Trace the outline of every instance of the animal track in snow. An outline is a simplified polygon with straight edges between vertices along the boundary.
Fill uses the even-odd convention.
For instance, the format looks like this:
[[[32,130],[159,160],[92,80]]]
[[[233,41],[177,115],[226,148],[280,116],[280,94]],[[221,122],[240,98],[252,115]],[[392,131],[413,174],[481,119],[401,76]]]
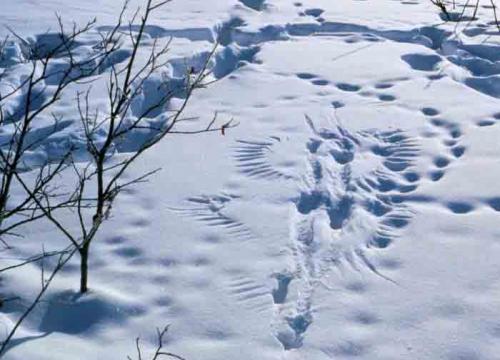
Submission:
[[[300,37],[324,34],[330,36],[344,37],[345,42],[352,43],[361,41],[378,42],[387,40],[397,42],[422,45],[431,51],[403,55],[402,60],[409,64],[414,70],[432,72],[442,61],[446,60],[456,66],[466,69],[471,75],[462,80],[456,80],[463,82],[466,86],[493,97],[500,98],[500,90],[497,79],[500,72],[498,65],[498,45],[494,44],[471,45],[454,40],[454,33],[431,26],[427,26],[406,30],[380,30],[361,25],[326,21],[316,22],[310,23],[291,23],[284,25],[275,25],[274,29],[270,26],[260,29],[260,33],[254,33],[239,31],[238,37],[241,44],[278,40],[287,40],[291,37]],[[441,74],[433,74],[428,77],[435,80],[447,75]],[[484,28],[479,30],[485,32]]]
[[[345,83],[340,83],[336,84],[336,86],[338,89],[346,92],[356,92],[360,90],[362,88],[358,85]]]
[[[315,18],[317,18],[321,16],[324,12],[324,10],[320,8],[310,8],[304,10],[304,15],[311,16]]]
[[[277,283],[277,287],[272,291],[273,300],[274,304],[284,304],[288,295],[288,289],[289,285],[293,278],[293,275],[287,272],[283,272],[275,275]]]
[[[305,178],[304,190],[295,202],[299,214],[308,215],[319,210],[325,210],[331,230],[344,230],[355,215],[358,207],[377,218],[383,219],[380,223],[398,228],[408,212],[391,203],[390,197],[385,195],[393,192],[406,193],[416,190],[417,184],[408,180],[405,171],[409,169],[418,154],[418,142],[400,131],[365,131],[352,134],[340,125],[333,129],[317,128],[309,118],[308,122],[315,135],[308,144],[310,174]],[[383,245],[373,240],[366,241],[366,245]]]
[[[275,287],[271,290],[260,284],[245,282],[229,291],[246,302],[259,304],[252,308],[260,310],[272,298],[276,314],[272,323],[273,333],[286,350],[301,348],[308,328],[314,322],[313,305],[315,288],[320,284],[331,280],[331,275],[336,272],[343,274],[347,271],[371,273],[390,281],[370,259],[370,253],[379,249],[385,249],[402,234],[402,230],[409,224],[413,215],[411,203],[418,198],[412,195],[425,176],[412,167],[421,156],[419,139],[399,130],[382,131],[370,130],[351,132],[337,123],[323,128],[318,126],[310,119],[306,119],[312,134],[305,145],[308,171],[300,178],[290,176],[278,166],[283,144],[279,137],[269,137],[266,141],[238,140],[234,154],[240,172],[257,180],[281,179],[298,181],[300,192],[293,200],[294,209],[290,218],[290,234],[294,267],[274,275]],[[449,165],[464,154],[466,150],[460,143],[461,131],[457,125],[439,117],[439,110],[424,107],[422,111],[429,119],[429,126],[435,134],[429,141],[438,141],[442,149],[438,154],[426,154],[435,170],[435,181],[441,179]],[[230,216],[224,209],[226,204],[239,200],[234,195],[192,197],[189,202],[200,205],[180,211],[211,226],[229,227],[244,237],[252,237],[252,232],[246,225]],[[454,213],[461,214],[474,210],[469,204],[459,201],[444,204]]]
[[[412,193],[418,188],[423,176],[412,167],[421,156],[419,140],[399,130],[383,131],[371,130],[352,132],[339,125],[319,127],[308,117],[307,122],[313,134],[306,145],[309,169],[301,185],[302,191],[295,201],[295,210],[292,216],[290,233],[296,269],[290,269],[286,278],[286,286],[281,285],[281,289],[289,289],[291,282],[296,290],[295,305],[287,304],[288,292],[281,291],[278,304],[280,308],[274,325],[276,336],[286,350],[301,347],[307,328],[314,321],[313,306],[315,287],[328,281],[332,272],[337,271],[342,274],[349,269],[359,272],[369,272],[390,281],[370,259],[370,252],[388,247],[402,234],[402,230],[409,224],[414,213],[411,208]],[[444,151],[438,155],[429,154],[437,170],[443,171],[455,160],[464,155],[466,148],[458,143],[461,136],[460,128],[449,121],[433,118],[440,113],[436,110],[424,109],[433,125],[440,129],[439,137]],[[461,200],[446,203],[449,210],[457,214],[464,214],[474,210],[475,206]],[[364,317],[358,321],[372,321]]]
[[[500,113],[496,113],[492,115],[491,118],[479,120],[476,124],[479,127],[485,127],[492,126],[499,122],[500,120]]]
[[[416,189],[421,178],[407,174],[419,152],[417,141],[400,131],[364,131],[353,133],[338,125],[331,128],[318,128],[309,117],[306,121],[314,134],[306,145],[309,169],[301,185],[302,191],[295,201],[295,211],[291,218],[290,233],[296,268],[289,271],[293,278],[286,277],[286,287],[281,284],[281,289],[288,289],[289,283],[293,282],[297,291],[295,304],[284,306],[278,312],[274,325],[276,337],[282,344],[285,350],[301,347],[308,327],[313,321],[312,305],[315,287],[324,281],[334,269],[342,270],[349,268],[359,272],[368,271],[388,280],[369,259],[366,248],[386,248],[400,233],[401,229],[408,225],[412,212],[404,203],[391,201],[391,194],[406,194]],[[281,305],[286,298],[281,290],[279,300],[274,302]]]
[[[409,64],[413,69],[421,71],[433,71],[442,61],[446,60],[469,71],[471,75],[463,80],[464,84],[476,90],[494,97],[500,97],[500,91],[495,80],[500,73],[498,67],[498,46],[493,44],[471,45],[456,41],[452,33],[432,26],[428,26],[407,30],[379,30],[360,25],[326,21],[318,21],[322,9],[311,8],[304,11],[304,15],[311,16],[315,19],[313,23],[291,23],[284,25],[269,25],[255,31],[248,31],[242,28],[244,24],[242,20],[232,18],[223,26],[216,26],[212,29],[208,28],[171,30],[158,27],[147,28],[147,32],[153,37],[186,37],[193,41],[203,40],[213,42],[218,38],[224,40],[223,47],[233,43],[244,47],[260,45],[266,42],[279,40],[285,41],[294,36],[309,36],[325,34],[345,38],[345,42],[352,43],[363,41],[373,42],[387,40],[391,41],[422,45],[431,51],[402,55],[402,60]],[[265,8],[264,0],[239,0],[247,7],[259,11]],[[446,75],[433,73],[432,78],[437,79]],[[488,29],[477,29],[483,32]]]
[[[308,328],[314,321],[313,307],[315,287],[332,280],[335,273],[344,274],[350,271],[371,274],[392,282],[371,259],[371,252],[388,248],[409,224],[413,215],[412,205],[414,201],[436,201],[412,195],[426,176],[412,166],[421,159],[433,167],[432,181],[439,181],[453,162],[464,155],[466,148],[459,143],[463,133],[457,125],[440,117],[439,111],[432,108],[421,108],[422,113],[428,117],[428,126],[431,136],[424,136],[421,141],[436,141],[440,150],[422,154],[419,138],[399,130],[367,130],[352,132],[337,123],[322,127],[308,118],[306,122],[311,132],[310,140],[304,143],[308,170],[300,177],[290,175],[278,163],[285,157],[281,151],[286,148],[281,138],[272,136],[264,140],[238,140],[233,154],[240,172],[255,180],[269,180],[280,179],[297,182],[300,192],[292,198],[293,208],[290,218],[290,233],[293,267],[272,275],[276,285],[271,289],[250,279],[237,279],[231,282],[229,293],[250,308],[260,311],[274,303],[275,316],[271,324],[274,334],[285,350],[301,348]],[[195,206],[174,210],[211,226],[220,227],[224,232],[243,239],[254,238],[251,229],[231,215],[227,205],[240,200],[236,195],[224,195],[192,197],[187,201]],[[465,214],[475,209],[475,205],[460,200],[443,203],[454,214]],[[486,204],[494,209],[500,202],[486,199]]]
[[[430,117],[439,115],[441,113],[438,110],[431,107],[425,107],[421,109],[421,110],[423,114]]]
[[[227,284],[227,286],[230,296],[234,297],[238,302],[250,309],[253,309],[259,311],[263,311],[269,308],[270,297],[268,288],[263,285],[258,283],[252,279],[242,276],[234,276]]]
[[[289,164],[281,162],[279,147],[281,139],[277,137],[272,137],[267,141],[259,141],[237,140],[238,145],[235,147],[233,156],[237,162],[237,166],[240,172],[250,177],[267,179],[269,180],[281,178],[289,179],[293,176],[287,173],[286,169]]]
[[[251,9],[258,11],[262,11],[265,7],[265,0],[239,0],[242,4]]]
[[[481,120],[476,123],[478,127],[486,127],[491,126],[496,124],[497,123],[493,120],[487,119],[483,119],[485,120]]]
[[[308,80],[312,85],[319,86],[325,86],[330,85],[330,81],[321,78],[317,75],[309,73],[297,73],[296,76],[300,79],[304,80]]]
[[[441,57],[437,55],[419,54],[408,54],[402,56],[402,60],[406,62],[412,69],[422,71],[431,71],[436,70],[438,64],[442,61]]]
[[[237,198],[236,196],[223,194],[225,195],[207,196],[200,196],[188,198],[187,200],[192,206],[181,208],[171,208],[171,210],[180,214],[194,219],[201,222],[207,226],[219,228],[232,238],[244,241],[253,239],[254,236],[251,230],[243,223],[225,214],[225,209],[226,205]]]
[[[375,84],[375,88],[378,89],[388,89],[393,87],[394,85],[395,84],[382,82],[380,83]]]
[[[332,101],[331,104],[333,108],[338,109],[343,107],[346,105],[343,102],[339,101]]]
[[[443,138],[442,143],[448,153],[435,156],[433,160],[433,165],[435,169],[430,172],[429,176],[432,181],[438,181],[442,179],[445,174],[445,169],[455,160],[462,157],[466,151],[466,147],[460,144],[460,138],[462,137],[462,133],[459,127],[455,124],[447,120],[436,117],[439,113],[439,111],[431,108],[425,108],[421,111],[429,117],[431,126],[437,129],[441,138]]]

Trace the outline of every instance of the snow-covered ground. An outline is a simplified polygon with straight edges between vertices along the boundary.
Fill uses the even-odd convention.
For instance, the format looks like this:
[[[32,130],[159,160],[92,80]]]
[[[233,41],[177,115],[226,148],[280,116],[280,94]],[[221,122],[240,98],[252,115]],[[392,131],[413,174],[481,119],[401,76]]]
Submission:
[[[146,33],[152,38],[172,39],[170,77],[181,76],[184,65],[195,66],[204,60],[218,38],[221,43],[212,65],[217,82],[193,96],[188,113],[209,120],[216,111],[224,119],[234,118],[240,125],[225,132],[190,136],[170,135],[133,168],[129,178],[161,166],[163,170],[119,199],[92,250],[89,295],[77,296],[78,271],[73,263],[59,276],[44,300],[23,326],[4,358],[45,360],[122,359],[135,353],[135,337],[143,338],[145,351],[154,349],[157,328],[171,323],[166,349],[190,360],[363,359],[500,359],[500,141],[500,35],[493,23],[488,1],[482,1],[477,22],[444,23],[430,1],[356,0],[176,0],[157,13]],[[11,29],[38,42],[55,24],[54,12],[78,23],[97,16],[98,28],[113,25],[121,5],[121,0],[3,0],[0,9],[0,35],[7,35]],[[66,244],[53,228],[42,222],[28,229],[11,251],[0,254],[2,264]],[[61,130],[42,141],[33,155],[33,163],[63,146],[74,133],[77,110],[70,95],[57,108],[66,118]],[[39,287],[40,268],[35,265],[1,279],[1,293],[30,296]],[[0,63],[0,70],[14,83],[23,77],[23,65],[16,60],[16,47],[12,44],[12,57]],[[25,305],[22,300],[4,306],[0,319],[2,336]],[[85,52],[93,40],[91,33],[80,51]]]

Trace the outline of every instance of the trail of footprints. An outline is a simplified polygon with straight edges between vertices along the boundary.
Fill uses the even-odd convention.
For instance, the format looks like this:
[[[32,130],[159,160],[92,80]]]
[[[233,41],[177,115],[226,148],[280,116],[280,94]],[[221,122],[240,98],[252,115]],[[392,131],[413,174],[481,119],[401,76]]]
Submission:
[[[294,36],[310,36],[320,34],[342,38],[346,43],[386,41],[385,40],[419,44],[435,51],[435,54],[404,54],[401,60],[417,71],[431,72],[427,77],[432,80],[445,76],[438,69],[441,63],[446,59],[457,66],[466,68],[474,75],[464,81],[466,85],[491,96],[498,97],[498,89],[489,85],[491,81],[487,76],[498,74],[498,70],[495,66],[496,54],[493,47],[485,45],[484,54],[468,53],[469,47],[457,43],[460,53],[447,54],[442,51],[443,44],[453,41],[450,33],[430,27],[426,27],[404,31],[382,31],[354,24],[327,22],[323,17],[324,10],[320,8],[305,8],[302,2],[293,2],[300,16],[311,18],[312,22],[262,27],[256,33],[244,29],[245,21],[238,17],[232,17],[226,21],[211,28],[168,29],[157,26],[148,27],[145,31],[151,39],[176,37],[197,41],[219,42],[223,47],[217,53],[210,67],[217,79],[230,75],[240,67],[248,63],[258,63],[256,55],[264,43],[277,40],[284,41]],[[36,35],[30,42],[9,41],[0,57],[0,68],[5,82],[11,70],[18,64],[39,57],[49,50],[49,44],[59,41],[55,33]],[[78,145],[83,147],[81,140],[57,135],[72,123],[67,122],[59,124],[50,124],[37,130],[35,138],[27,142],[39,143],[36,147],[37,155],[27,161],[26,167],[32,167],[31,161],[37,164],[41,161],[37,156],[49,157],[43,161],[54,161],[64,152],[61,148]],[[174,59],[170,62],[174,75],[162,92],[177,91],[178,86],[185,82],[186,67],[197,71],[202,67],[210,52],[205,51],[183,59]],[[375,98],[382,102],[392,102],[397,100],[396,96],[389,91],[394,82],[375,84],[374,89],[363,89],[359,84],[341,83],[333,84],[338,90]],[[77,44],[76,54],[83,66],[76,71],[91,76],[85,60],[99,53],[99,35],[94,38]],[[101,66],[96,73],[100,74],[130,58],[131,49],[123,48]],[[314,86],[323,87],[331,85],[329,81],[314,74],[298,73],[297,77],[311,82]],[[268,8],[266,0],[239,0],[240,5],[255,11],[264,11]],[[23,108],[23,93],[7,113],[9,121],[17,122]],[[47,86],[57,80],[57,75],[65,65],[59,62],[52,64],[48,72],[54,75],[47,78]],[[479,24],[463,32],[468,36],[474,36],[488,31],[488,26]],[[500,117],[498,113],[490,119],[483,119],[476,124],[481,127],[494,125]],[[125,141],[117,146],[118,151],[131,151],[129,141]],[[134,107],[139,114],[149,107],[148,103],[138,104]],[[153,93],[152,89],[158,89],[158,84],[152,83],[145,92]],[[106,31],[111,27],[101,26],[98,31]],[[335,108],[342,107],[343,103],[333,102]],[[44,102],[42,98],[39,104],[34,104],[34,111]],[[256,171],[274,171],[264,168]],[[132,26],[131,31],[139,30]],[[280,176],[276,173],[269,176]]]
[[[447,150],[447,154],[435,156],[433,160],[434,169],[429,172],[428,176],[433,181],[439,181],[445,174],[445,169],[449,166],[453,159],[458,159],[464,155],[466,148],[462,145],[460,145],[460,138],[462,137],[462,133],[459,127],[449,121],[439,117],[439,111],[433,108],[423,108],[422,113],[430,118],[431,131],[423,133],[424,137],[442,137],[442,144]]]
[[[383,103],[388,103],[396,101],[397,97],[392,93],[390,93],[390,89],[395,86],[397,82],[407,81],[410,78],[402,77],[403,78],[390,79],[376,83],[370,88],[365,88],[358,84],[342,82],[334,83],[322,78],[318,75],[311,73],[301,72],[294,75],[301,80],[309,81],[312,85],[320,87],[333,86],[341,92],[356,94],[363,97],[375,99]],[[340,108],[346,105],[338,101],[334,101],[330,104],[335,108]]]
[[[459,143],[463,134],[457,125],[445,119],[441,118],[438,110],[431,108],[423,108],[422,113],[429,117],[432,130],[423,134],[423,136],[432,137],[438,137],[442,138],[442,145],[446,150],[446,154],[433,157],[433,163],[434,169],[427,174],[430,180],[435,182],[440,180],[446,175],[446,169],[453,161],[462,157],[466,151],[466,147]],[[454,214],[467,214],[475,210],[477,204],[470,201],[466,201],[458,199],[441,204]],[[500,204],[499,197],[480,199],[477,202],[488,207],[497,212],[500,211]],[[477,126],[481,127],[494,125],[500,118],[500,113],[491,115],[491,119],[483,120],[476,123]],[[419,201],[428,201],[426,202],[439,201],[436,199],[419,199],[411,198],[408,200]],[[483,121],[488,121],[488,125],[484,125]]]

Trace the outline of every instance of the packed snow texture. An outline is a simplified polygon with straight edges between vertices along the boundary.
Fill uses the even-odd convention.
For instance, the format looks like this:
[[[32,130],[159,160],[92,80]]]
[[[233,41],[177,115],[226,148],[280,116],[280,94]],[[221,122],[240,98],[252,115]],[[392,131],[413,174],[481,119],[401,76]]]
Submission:
[[[221,43],[209,65],[216,82],[192,97],[188,116],[234,118],[240,125],[222,135],[169,136],[128,174],[130,178],[161,166],[162,172],[120,197],[93,248],[90,269],[90,295],[77,295],[78,263],[69,264],[33,315],[24,324],[4,358],[45,360],[124,359],[135,354],[135,337],[142,337],[146,353],[155,347],[156,327],[172,324],[165,347],[189,360],[242,359],[450,359],[500,359],[500,248],[498,224],[500,217],[500,99],[500,37],[486,0],[474,21],[444,23],[431,1],[281,0],[175,0],[157,13],[146,31],[148,40],[173,38],[169,64],[164,73],[172,86],[182,81],[187,68],[200,68],[216,42]],[[97,27],[78,43],[76,53],[88,57],[99,40],[99,31],[113,26],[122,1],[18,0],[1,3],[0,35],[9,35],[9,28],[42,50],[57,43],[55,12],[60,12],[66,21],[85,21],[97,16]],[[56,108],[61,119],[56,128],[50,116],[39,121],[32,142],[37,144],[24,161],[29,171],[81,141],[74,96],[82,85],[75,85]],[[1,279],[1,293],[22,298],[3,306],[0,321],[5,333],[39,287],[40,267],[35,264]],[[1,253],[0,262],[7,265],[46,249],[59,249],[67,244],[47,222],[28,227],[12,249]],[[26,44],[11,36],[0,64],[4,87],[19,85],[28,70]],[[160,80],[153,77],[136,103],[137,113],[154,101]],[[116,145],[116,154],[132,151],[147,134],[138,133]],[[8,104],[12,122],[22,114],[23,95]],[[126,44],[107,66],[123,63],[131,54]],[[98,107],[105,89],[97,90],[91,100]],[[163,111],[156,112],[149,121],[163,122]],[[109,68],[103,67],[100,75],[104,80]],[[12,133],[0,133],[2,141]]]

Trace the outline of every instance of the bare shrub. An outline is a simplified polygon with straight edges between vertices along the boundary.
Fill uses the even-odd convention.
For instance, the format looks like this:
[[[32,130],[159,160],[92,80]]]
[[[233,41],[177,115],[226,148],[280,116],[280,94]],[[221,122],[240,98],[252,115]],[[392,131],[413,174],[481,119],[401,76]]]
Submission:
[[[146,0],[143,10],[138,9],[129,21],[125,22],[126,2],[115,25],[100,33],[100,41],[92,47],[96,51],[83,58],[74,50],[79,38],[94,31],[95,20],[80,28],[75,25],[69,32],[64,28],[62,19],[58,17],[59,29],[58,34],[47,34],[45,40],[34,45],[12,32],[23,49],[21,54],[31,69],[23,81],[8,91],[1,91],[2,80],[0,76],[0,127],[4,125],[13,129],[6,142],[0,145],[0,239],[5,247],[9,246],[6,236],[17,236],[14,230],[38,220],[49,221],[67,241],[69,246],[59,251],[44,252],[5,268],[1,272],[13,270],[50,257],[56,260],[51,268],[43,269],[40,290],[9,332],[0,348],[0,356],[4,353],[19,326],[37,305],[56,276],[76,254],[80,260],[79,292],[88,292],[89,259],[91,246],[103,224],[109,217],[116,199],[128,187],[142,183],[160,169],[153,169],[130,180],[124,180],[124,173],[148,150],[156,145],[169,134],[195,134],[224,131],[234,125],[231,121],[219,124],[216,116],[198,128],[178,126],[193,120],[182,116],[195,91],[211,83],[209,65],[216,46],[200,69],[187,68],[182,81],[172,82],[161,75],[168,64],[167,54],[171,41],[162,44],[155,38],[149,45],[148,53],[144,56],[142,45],[146,38],[145,32],[152,13],[172,0]],[[88,85],[86,90],[76,93],[75,109],[81,124],[81,143],[69,143],[58,156],[34,163],[30,160],[31,152],[43,139],[58,131],[58,125],[67,119],[52,114],[53,130],[41,137],[34,133],[34,124],[52,111],[73,84]],[[92,90],[107,88],[105,109],[92,105]],[[139,106],[134,106],[152,83],[155,87],[155,96]],[[122,57],[122,43],[130,44],[129,56],[118,62],[112,59]],[[134,145],[116,154],[118,148],[127,142]],[[14,187],[22,196],[16,195],[15,201],[10,198]],[[167,332],[166,328],[159,335],[160,341]],[[5,53],[7,39],[0,48]],[[68,183],[68,179],[74,179],[73,185]],[[156,358],[167,353],[159,352]]]
[[[482,0],[468,0],[462,5],[461,3],[462,10],[458,12],[454,11],[457,7],[455,0],[451,1],[443,0],[430,0],[433,5],[437,7],[440,11],[442,15],[443,20],[456,22],[460,22],[464,21],[469,23],[477,19],[477,17],[481,1]],[[498,16],[497,7],[495,0],[487,0],[489,4],[482,7],[488,7],[491,9],[491,13],[493,17],[493,23],[500,32],[500,21]],[[471,8],[471,12],[466,11]]]
[[[169,352],[164,349],[164,344],[165,338],[169,330],[169,324],[162,329],[157,329],[157,345],[155,350],[153,354],[149,357],[145,358],[143,354],[143,350],[141,348],[140,337],[136,338],[136,352],[137,352],[135,360],[159,360],[163,358],[171,358],[179,360],[186,360],[186,359],[176,354]],[[134,359],[128,355],[127,360],[132,360]]]

